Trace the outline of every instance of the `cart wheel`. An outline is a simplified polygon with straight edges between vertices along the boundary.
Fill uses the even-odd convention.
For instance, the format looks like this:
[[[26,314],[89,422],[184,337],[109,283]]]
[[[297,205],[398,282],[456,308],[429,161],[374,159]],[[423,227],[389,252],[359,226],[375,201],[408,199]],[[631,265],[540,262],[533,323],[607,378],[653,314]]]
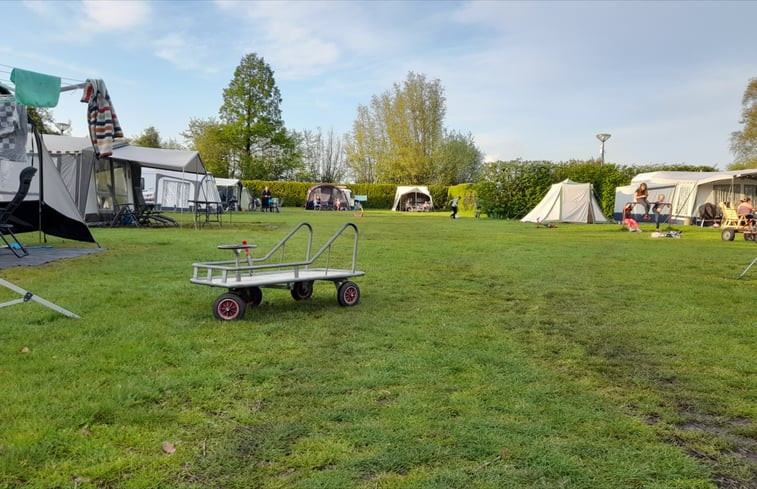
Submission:
[[[744,239],[747,241],[755,241],[755,236],[756,236],[754,232],[745,232],[744,235]]]
[[[313,290],[313,281],[307,281],[305,282],[296,282],[291,290],[291,294],[294,299],[298,301],[308,299],[312,296]]]
[[[726,228],[722,230],[721,235],[721,239],[724,241],[733,241],[735,237],[736,231],[734,228]]]
[[[213,312],[215,317],[220,320],[239,320],[244,316],[246,305],[244,299],[238,295],[233,293],[226,293],[219,296],[216,300],[213,306]]]
[[[231,289],[230,292],[239,295],[244,301],[248,307],[260,305],[262,301],[262,290],[258,287],[249,287],[247,288],[235,289]]]
[[[346,307],[355,305],[359,302],[360,296],[360,291],[358,286],[355,282],[347,281],[339,285],[337,293],[339,304]]]

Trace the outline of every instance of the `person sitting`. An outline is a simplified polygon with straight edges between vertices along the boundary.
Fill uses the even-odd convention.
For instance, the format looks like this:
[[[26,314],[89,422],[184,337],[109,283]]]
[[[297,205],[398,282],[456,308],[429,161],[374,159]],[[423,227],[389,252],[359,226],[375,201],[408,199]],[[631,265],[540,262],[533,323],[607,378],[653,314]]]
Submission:
[[[642,232],[636,220],[631,217],[633,207],[634,203],[627,203],[623,210],[623,220],[624,224],[629,228],[629,232]]]
[[[744,217],[749,225],[753,225],[754,213],[754,208],[751,202],[750,197],[745,197],[741,199],[741,200],[737,209],[737,213],[740,217]]]
[[[635,201],[640,204],[644,207],[644,212],[643,220],[650,220],[649,212],[650,208],[650,204],[648,201],[648,188],[646,183],[641,183],[634,193]]]

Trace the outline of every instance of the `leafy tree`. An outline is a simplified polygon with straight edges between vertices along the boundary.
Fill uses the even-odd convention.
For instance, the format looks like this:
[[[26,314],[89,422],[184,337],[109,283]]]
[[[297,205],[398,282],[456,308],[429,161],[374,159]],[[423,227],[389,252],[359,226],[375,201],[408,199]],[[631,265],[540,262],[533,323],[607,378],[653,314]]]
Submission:
[[[162,144],[160,135],[158,131],[154,126],[150,126],[143,131],[142,134],[136,137],[131,140],[131,144],[136,146],[156,148],[161,148]]]
[[[36,126],[41,134],[58,134],[59,132],[55,129],[53,116],[50,110],[51,109],[39,107],[27,107],[27,112],[28,116]]]
[[[204,120],[194,118],[190,120],[188,129],[181,133],[190,148],[200,153],[202,159],[206,169],[215,175],[222,178],[229,177],[232,173],[232,161],[234,156],[227,143],[225,127],[215,119],[211,118]]]
[[[168,141],[162,143],[162,147],[166,149],[184,150],[188,149],[185,146],[175,139],[173,138],[169,138]]]
[[[740,123],[744,125],[743,130],[732,132],[730,148],[732,153],[735,157],[734,162],[727,168],[734,170],[749,168],[757,168],[757,77],[750,79],[742,99],[742,117]]]
[[[431,175],[427,181],[432,184],[451,185],[476,181],[483,162],[483,156],[481,152],[476,146],[470,133],[466,135],[455,131],[446,133],[444,137],[434,152]]]
[[[229,85],[223,92],[223,104],[219,112],[223,126],[224,137],[233,154],[230,160],[229,174],[238,176],[245,179],[263,179],[274,180],[294,171],[300,164],[292,139],[285,129],[281,114],[280,105],[282,100],[271,69],[262,58],[253,53],[245,56],[235,71],[234,76]]]
[[[409,72],[405,81],[401,84],[395,83],[391,91],[372,97],[370,107],[358,106],[358,115],[353,125],[353,131],[347,147],[348,163],[359,181],[367,181],[368,177],[384,182],[399,183],[415,183],[430,180],[433,176],[433,156],[443,137],[443,121],[446,110],[443,89],[439,80],[427,81],[425,75]]]
[[[353,130],[346,145],[347,165],[351,171],[356,183],[378,183],[377,167],[380,161],[386,158],[387,148],[387,143],[382,124],[378,118],[378,114],[374,114],[366,106],[359,106],[357,110],[357,117],[353,124]]]
[[[345,153],[342,139],[335,135],[332,128],[324,135],[319,127],[316,131],[305,130],[301,133],[296,133],[297,146],[304,165],[304,171],[298,176],[298,180],[325,182],[341,182],[346,172],[345,159]]]

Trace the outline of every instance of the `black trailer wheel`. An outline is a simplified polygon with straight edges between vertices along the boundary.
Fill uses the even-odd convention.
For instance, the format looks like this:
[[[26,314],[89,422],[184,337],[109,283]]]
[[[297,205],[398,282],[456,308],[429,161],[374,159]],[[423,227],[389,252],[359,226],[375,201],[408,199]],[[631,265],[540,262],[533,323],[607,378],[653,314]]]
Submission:
[[[226,293],[219,296],[214,303],[213,308],[213,312],[216,319],[223,320],[238,320],[243,318],[246,306],[244,299],[240,296],[234,293]]]
[[[337,293],[338,299],[340,305],[345,307],[352,306],[356,305],[359,301],[360,297],[360,291],[358,286],[355,282],[347,281],[339,285]]]
[[[726,228],[722,230],[721,235],[721,239],[724,241],[733,241],[735,237],[736,231],[734,228]]]
[[[291,290],[291,294],[294,299],[298,301],[308,299],[312,296],[313,290],[313,281],[308,281],[304,282],[295,282]]]
[[[231,289],[230,292],[234,293],[240,296],[244,301],[248,307],[253,307],[261,304],[262,300],[262,290],[258,287],[246,287],[248,288],[235,289]]]

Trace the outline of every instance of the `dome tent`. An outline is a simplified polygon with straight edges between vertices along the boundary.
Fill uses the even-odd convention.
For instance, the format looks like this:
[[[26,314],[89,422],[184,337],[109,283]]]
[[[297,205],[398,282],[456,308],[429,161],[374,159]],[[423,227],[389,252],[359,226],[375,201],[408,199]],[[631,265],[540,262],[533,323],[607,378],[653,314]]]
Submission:
[[[306,199],[306,209],[311,210],[315,209],[315,203],[317,199],[320,203],[320,209],[328,209],[332,210],[336,208],[336,203],[338,199],[342,209],[347,209],[353,207],[353,201],[350,189],[345,187],[332,184],[323,183],[312,186],[308,191]]]
[[[588,183],[578,183],[567,179],[552,186],[545,196],[520,222],[545,222],[556,221],[570,223],[604,223],[608,222],[602,212],[593,192],[592,185]]]

